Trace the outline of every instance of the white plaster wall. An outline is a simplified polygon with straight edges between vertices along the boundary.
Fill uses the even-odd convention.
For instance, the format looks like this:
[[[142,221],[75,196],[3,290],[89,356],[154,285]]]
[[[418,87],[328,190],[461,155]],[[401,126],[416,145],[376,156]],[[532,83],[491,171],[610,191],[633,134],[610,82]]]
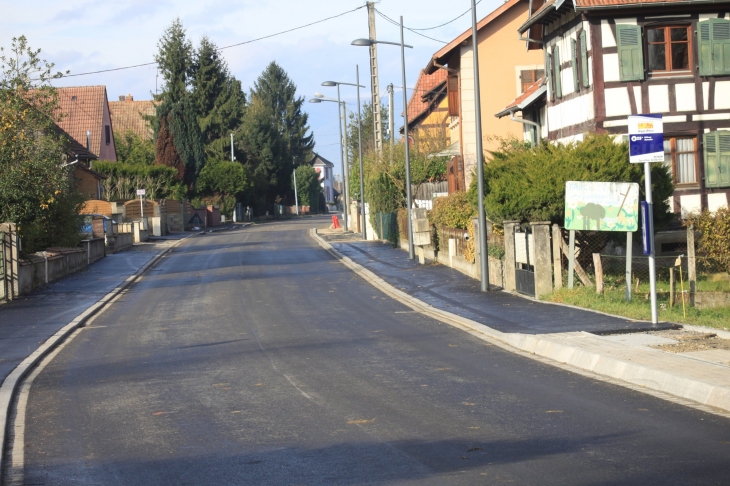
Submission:
[[[470,187],[472,176],[476,169],[476,135],[474,101],[474,74],[472,46],[461,46],[460,58],[461,96],[461,113],[462,137],[461,144],[463,157],[466,188]]]
[[[730,81],[716,81],[715,86],[715,92],[714,109],[726,109],[730,108]]]
[[[582,123],[594,119],[594,99],[593,92],[591,91],[585,94],[551,107],[547,110],[547,114],[549,130],[553,131]]]
[[[567,144],[576,143],[580,142],[584,140],[584,134],[581,134],[583,133],[575,135],[566,137],[559,139],[556,140],[556,143],[563,144]]]
[[[648,88],[649,94],[649,104],[651,113],[657,114],[667,112],[669,111],[669,104],[668,85],[655,85]]]
[[[639,86],[634,86],[633,89],[635,101],[636,102],[637,114],[643,114],[642,94],[641,87]]]
[[[675,90],[677,110],[680,111],[696,111],[695,85],[692,83],[686,83],[684,84],[679,84],[675,85]]]
[[[620,81],[620,71],[619,58],[617,53],[612,53],[610,54],[603,54],[604,72],[604,81],[609,82]]]
[[[604,48],[609,47],[615,47],[617,46],[615,38],[608,20],[605,19],[601,21],[601,29],[602,45]]]
[[[709,82],[704,82],[702,83],[703,93],[703,107],[706,112],[709,108]]]
[[[604,95],[606,110],[606,116],[609,117],[629,115],[631,114],[631,109],[628,91],[628,87],[622,87],[618,88],[612,88],[604,90]]]

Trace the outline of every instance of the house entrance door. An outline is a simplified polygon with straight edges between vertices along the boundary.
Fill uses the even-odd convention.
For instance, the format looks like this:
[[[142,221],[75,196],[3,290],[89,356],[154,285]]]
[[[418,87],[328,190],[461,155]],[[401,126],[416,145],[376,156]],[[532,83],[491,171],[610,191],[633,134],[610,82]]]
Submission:
[[[517,291],[526,295],[535,296],[535,271],[534,264],[535,258],[534,239],[531,227],[526,225],[524,228],[517,226],[514,233],[515,251],[515,286]]]

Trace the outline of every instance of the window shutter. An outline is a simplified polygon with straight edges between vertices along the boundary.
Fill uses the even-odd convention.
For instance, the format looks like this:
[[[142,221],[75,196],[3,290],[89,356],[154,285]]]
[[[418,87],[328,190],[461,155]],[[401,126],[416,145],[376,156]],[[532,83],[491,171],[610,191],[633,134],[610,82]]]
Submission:
[[[707,76],[712,75],[712,56],[711,33],[711,21],[709,20],[698,22],[697,34],[698,38],[699,66],[699,72],[700,76]]]
[[[555,78],[554,77],[555,91],[555,96],[560,99],[562,96],[562,88],[561,69],[560,65],[561,65],[560,53],[559,46],[555,45],[553,52],[553,58]]]
[[[725,130],[706,133],[704,135],[705,175],[705,187],[709,188],[730,187],[730,131]]]
[[[620,81],[627,81],[644,80],[644,74],[643,45],[641,40],[641,30],[639,26],[633,25],[617,24],[616,28],[618,52],[620,67]]]
[[[712,74],[717,75],[730,75],[730,20],[720,19],[711,19],[711,32],[712,54]]]
[[[588,59],[587,50],[586,31],[582,30],[579,36],[580,46],[581,63],[582,73],[582,81],[583,87],[589,88],[589,78]]]
[[[577,43],[575,39],[571,39],[571,58],[573,79],[573,83],[574,91],[578,92],[580,88],[579,84],[578,73],[578,52]]]
[[[546,57],[547,77],[549,85],[549,97],[552,102],[555,98],[555,80],[554,82],[555,77],[553,72],[552,55],[547,52]]]
[[[459,116],[459,84],[458,75],[452,74],[448,74],[447,85],[448,107],[448,112],[449,116]]]

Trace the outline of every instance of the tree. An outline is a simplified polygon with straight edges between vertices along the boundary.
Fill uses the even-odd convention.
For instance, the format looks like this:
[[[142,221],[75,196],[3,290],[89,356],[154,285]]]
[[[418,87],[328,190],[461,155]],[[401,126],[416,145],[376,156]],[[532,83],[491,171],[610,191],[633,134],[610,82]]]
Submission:
[[[174,103],[183,99],[187,93],[192,63],[192,44],[187,38],[185,30],[179,18],[176,18],[164,32],[158,43],[158,52],[155,56],[159,71],[165,81],[158,99]]]
[[[61,73],[51,74],[53,64],[39,58],[40,49],[34,50],[28,45],[25,36],[12,39],[10,55],[6,56],[4,49],[0,49],[0,221],[17,223],[23,243],[23,253],[31,253],[52,246],[75,246],[78,242],[82,222],[78,213],[84,197],[76,190],[76,181],[72,178],[73,168],[61,168],[61,162],[66,158],[64,150],[69,140],[58,132],[55,113],[58,107],[58,94],[50,83],[52,79],[60,77]]]
[[[500,150],[492,152],[484,168],[485,194],[484,200],[487,217],[496,222],[507,220],[532,221],[549,221],[563,225],[565,186],[567,181],[635,182],[640,184],[641,195],[644,195],[644,172],[642,164],[630,164],[627,143],[616,143],[611,136],[590,134],[582,142],[574,144],[556,144],[545,142],[535,148],[514,139],[503,140]],[[653,188],[655,228],[662,228],[673,216],[668,210],[666,199],[674,192],[671,175],[663,164],[652,164],[651,171]],[[468,192],[475,207],[477,203],[477,182],[475,177]]]
[[[118,162],[136,165],[153,165],[155,161],[155,145],[153,141],[139,136],[130,131],[123,134],[114,133],[114,140],[117,153]]]
[[[188,188],[192,190],[198,175],[205,164],[204,151],[201,134],[193,104],[190,96],[184,96],[181,101],[173,102],[166,100],[157,107],[157,117],[159,125],[156,140],[156,152],[155,165],[162,165],[175,168],[178,173],[178,180],[184,183]]]
[[[241,88],[241,83],[231,75],[224,60],[219,56],[218,47],[204,35],[194,56],[191,72],[192,93],[204,144],[209,155],[219,158],[226,158],[225,148],[230,149],[229,135],[240,126],[245,108],[245,95]]]
[[[319,180],[319,175],[312,166],[306,165],[301,165],[295,169],[296,177],[296,184],[300,205],[305,206],[310,206],[312,211],[318,211],[320,198],[322,191],[321,184]]]
[[[363,154],[369,153],[375,149],[372,104],[370,101],[365,101],[361,109]],[[350,111],[348,115],[349,121],[347,147],[349,156],[349,160],[354,161],[359,167],[359,132],[358,121],[356,112]],[[382,104],[381,107],[381,119],[387,122],[381,123],[381,128],[383,144],[386,145],[390,143],[390,139],[387,131],[389,111],[387,105]]]
[[[251,184],[245,169],[241,163],[222,160],[210,160],[201,171],[197,185],[200,201],[207,204],[220,206],[222,214],[231,216],[238,199],[244,196],[250,188]]]

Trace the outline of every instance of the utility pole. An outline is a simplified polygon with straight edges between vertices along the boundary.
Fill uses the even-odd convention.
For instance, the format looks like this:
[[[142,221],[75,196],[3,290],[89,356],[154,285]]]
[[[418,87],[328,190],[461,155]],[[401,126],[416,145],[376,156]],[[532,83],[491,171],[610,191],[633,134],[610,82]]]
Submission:
[[[388,96],[389,123],[389,130],[390,142],[391,146],[395,146],[395,136],[394,129],[395,131],[394,108],[394,89],[392,83],[387,86]]]
[[[379,81],[378,75],[377,52],[377,48],[375,43],[369,46],[370,60],[371,84],[371,95],[375,148],[376,152],[380,153],[382,150],[382,124],[380,108]],[[368,14],[369,32],[369,39],[376,40],[375,15],[375,11],[374,2],[366,2]]]
[[[296,213],[297,217],[299,215],[298,204],[298,197],[297,186],[296,171],[296,167],[293,172],[294,183],[295,197],[295,201]]]
[[[233,162],[235,161],[234,150],[234,134],[232,133],[230,134],[231,142],[231,162]]]

